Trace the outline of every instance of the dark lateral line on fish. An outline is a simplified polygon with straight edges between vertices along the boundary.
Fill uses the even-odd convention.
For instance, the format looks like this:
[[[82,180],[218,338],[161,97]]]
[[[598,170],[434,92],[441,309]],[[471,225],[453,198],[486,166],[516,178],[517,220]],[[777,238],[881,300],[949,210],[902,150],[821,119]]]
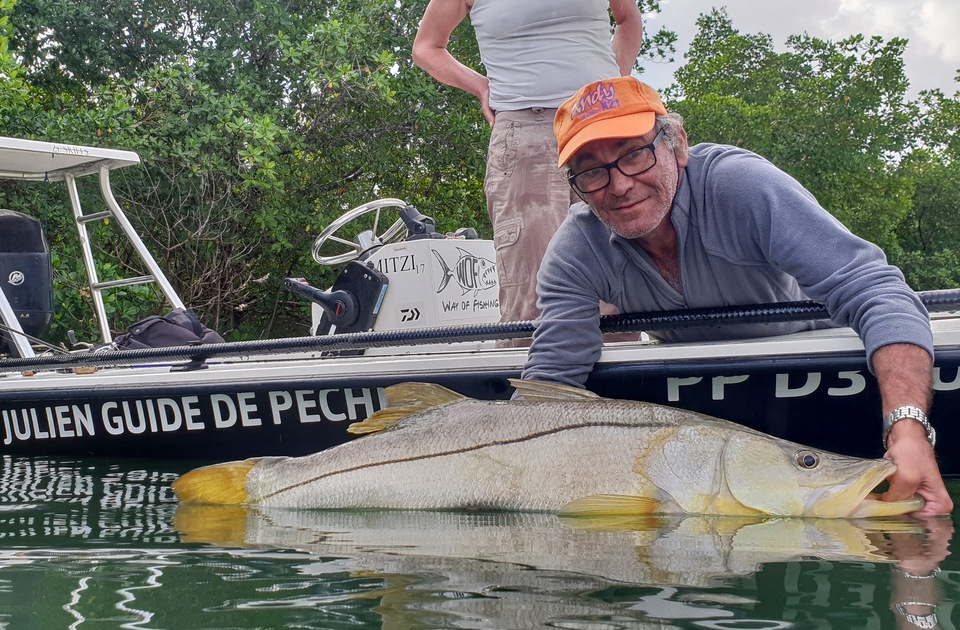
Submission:
[[[567,431],[585,428],[616,427],[641,428],[659,428],[678,425],[666,422],[645,424],[641,427],[631,423],[601,422],[599,423],[585,423],[567,426],[514,439],[483,443],[472,447],[413,457],[400,458],[356,466],[326,473],[291,486],[277,490],[260,498],[259,501],[267,500],[281,494],[323,479],[337,475],[390,464],[406,463],[416,461],[459,454],[495,446],[503,446],[545,437]]]

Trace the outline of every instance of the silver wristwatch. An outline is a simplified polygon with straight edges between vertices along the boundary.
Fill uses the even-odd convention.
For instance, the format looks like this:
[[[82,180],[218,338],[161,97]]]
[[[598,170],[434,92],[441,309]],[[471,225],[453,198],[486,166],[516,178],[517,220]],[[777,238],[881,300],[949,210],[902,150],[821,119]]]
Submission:
[[[924,428],[931,447],[935,446],[936,438],[936,432],[929,422],[923,411],[917,407],[908,405],[899,407],[893,410],[885,416],[883,423],[883,430],[882,437],[884,449],[888,448],[887,445],[888,436],[894,424],[903,419],[909,418],[918,421]]]

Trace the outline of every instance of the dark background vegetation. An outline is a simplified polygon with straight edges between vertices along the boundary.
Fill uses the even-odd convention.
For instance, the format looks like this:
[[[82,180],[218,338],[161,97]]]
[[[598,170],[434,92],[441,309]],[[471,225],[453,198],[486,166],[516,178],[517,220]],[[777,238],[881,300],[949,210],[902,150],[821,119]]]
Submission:
[[[427,0],[15,0],[0,0],[0,135],[137,151],[144,164],[116,171],[113,182],[119,200],[188,305],[230,340],[308,334],[309,308],[281,286],[285,277],[301,275],[317,286],[329,285],[338,270],[314,263],[309,253],[316,233],[351,207],[382,197],[401,198],[434,218],[443,231],[470,226],[490,236],[482,188],[488,129],[472,96],[439,84],[410,63],[410,46]],[[759,152],[796,177],[848,228],[880,245],[917,290],[960,286],[960,100],[935,90],[908,100],[902,55],[907,41],[855,34],[840,42],[795,35],[779,53],[768,35],[739,33],[721,8],[700,17],[697,37],[664,100],[685,117],[691,142],[728,142]],[[52,335],[61,339],[70,328],[82,338],[94,334],[68,201],[60,187],[0,182],[0,206],[42,216],[54,256],[57,310]],[[116,330],[124,330],[145,305],[164,310],[155,293],[143,286],[115,290],[106,304]],[[129,275],[130,251],[109,245],[107,224],[96,229],[108,256],[100,279]],[[482,68],[468,20],[455,31],[450,49],[470,66]],[[649,33],[636,69],[672,54],[673,33]],[[655,0],[638,0],[645,13],[659,10]]]

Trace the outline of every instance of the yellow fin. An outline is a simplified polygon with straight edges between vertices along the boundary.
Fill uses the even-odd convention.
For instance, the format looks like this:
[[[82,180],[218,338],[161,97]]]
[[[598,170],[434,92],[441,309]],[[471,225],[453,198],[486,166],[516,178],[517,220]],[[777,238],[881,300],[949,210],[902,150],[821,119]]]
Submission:
[[[510,379],[510,384],[517,390],[517,394],[521,396],[526,400],[571,400],[594,399],[601,398],[596,394],[587,390],[551,382],[515,379]]]
[[[601,494],[599,495],[592,495],[576,499],[561,507],[558,514],[562,516],[631,516],[656,513],[660,506],[660,502],[654,499],[627,495],[615,495]]]
[[[235,505],[216,505],[182,504],[177,507],[173,521],[174,528],[181,533],[181,542],[197,542],[227,546],[240,546],[244,544],[247,513],[245,508]]]
[[[197,468],[181,476],[171,484],[178,498],[181,502],[237,505],[247,503],[245,484],[248,474],[258,460],[254,458],[241,461],[230,462]]]
[[[414,413],[405,408],[388,408],[376,412],[362,421],[349,424],[346,430],[348,433],[360,435],[365,434],[381,432],[391,427],[404,418]]]
[[[388,407],[373,414],[361,422],[350,424],[346,431],[355,434],[363,434],[379,432],[388,429],[404,418],[444,404],[456,402],[468,398],[460,394],[437,384],[409,382],[386,387],[385,392],[388,403]]]

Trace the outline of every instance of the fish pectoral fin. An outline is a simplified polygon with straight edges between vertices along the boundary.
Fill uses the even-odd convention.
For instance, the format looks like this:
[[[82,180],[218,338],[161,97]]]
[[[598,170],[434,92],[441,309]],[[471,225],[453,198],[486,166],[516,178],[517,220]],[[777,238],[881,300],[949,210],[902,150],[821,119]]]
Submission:
[[[658,500],[649,498],[627,495],[599,494],[576,499],[562,506],[558,513],[562,516],[621,516],[657,513],[661,504]]]
[[[524,400],[578,400],[589,399],[594,400],[601,397],[588,390],[552,382],[531,380],[509,379],[510,384],[516,389],[518,395],[522,396]]]
[[[246,483],[247,476],[259,459],[254,458],[245,460],[212,465],[194,469],[175,480],[171,484],[178,499],[182,502],[231,505],[239,505],[247,502]]]
[[[429,383],[408,382],[386,387],[385,392],[388,403],[388,407],[373,414],[362,421],[348,426],[347,431],[354,434],[364,434],[381,432],[395,425],[401,420],[407,417],[442,405],[467,399],[467,397],[440,385]]]

